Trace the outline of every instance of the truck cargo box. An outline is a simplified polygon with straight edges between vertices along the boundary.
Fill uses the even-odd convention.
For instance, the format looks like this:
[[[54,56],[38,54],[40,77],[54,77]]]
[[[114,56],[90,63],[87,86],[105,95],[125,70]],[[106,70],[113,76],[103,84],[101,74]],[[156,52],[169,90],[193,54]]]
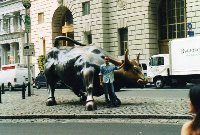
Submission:
[[[172,75],[183,75],[196,74],[200,74],[200,37],[190,37],[192,38],[187,38],[177,39],[170,41],[169,49],[170,61],[170,70],[171,68],[170,73]]]

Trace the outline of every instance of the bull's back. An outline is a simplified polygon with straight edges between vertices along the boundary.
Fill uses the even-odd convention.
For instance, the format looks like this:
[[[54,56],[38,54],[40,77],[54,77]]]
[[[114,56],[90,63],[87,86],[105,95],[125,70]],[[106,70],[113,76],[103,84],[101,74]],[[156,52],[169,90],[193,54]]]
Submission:
[[[101,95],[102,91],[99,92],[100,89],[103,89],[99,85],[99,78],[98,76],[100,68],[100,65],[104,63],[103,57],[105,56],[105,55],[102,50],[97,47],[93,46],[85,46],[87,47],[74,48],[69,50],[65,50],[53,49],[48,55],[47,60],[45,66],[46,71],[50,72],[46,72],[47,80],[48,78],[52,79],[57,78],[57,80],[55,81],[61,80],[66,84],[75,89],[84,89],[82,72],[83,72],[85,68],[93,67],[95,69],[94,72],[94,83],[95,89],[98,89],[97,91],[95,90],[94,95]]]

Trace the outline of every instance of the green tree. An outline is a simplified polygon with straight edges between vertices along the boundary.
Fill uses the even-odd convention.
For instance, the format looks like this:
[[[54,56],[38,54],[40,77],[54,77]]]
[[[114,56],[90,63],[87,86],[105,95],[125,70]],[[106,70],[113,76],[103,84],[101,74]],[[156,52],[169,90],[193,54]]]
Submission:
[[[45,57],[45,55],[40,55],[37,60],[38,62],[38,67],[40,71],[44,71]]]

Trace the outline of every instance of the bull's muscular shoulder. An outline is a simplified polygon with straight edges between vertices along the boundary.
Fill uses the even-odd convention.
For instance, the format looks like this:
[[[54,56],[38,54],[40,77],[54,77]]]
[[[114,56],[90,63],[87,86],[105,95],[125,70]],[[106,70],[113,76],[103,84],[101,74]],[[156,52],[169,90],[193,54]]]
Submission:
[[[87,67],[88,66],[101,66],[99,65],[103,64],[104,61],[103,60],[104,54],[100,48],[92,46],[87,46],[85,47],[72,50],[77,53],[75,54],[78,56],[76,62],[75,61],[75,66],[83,66],[83,65]]]
[[[57,57],[58,53],[59,53],[59,49],[55,47],[51,49],[48,53],[46,57],[48,59],[49,58],[53,58]]]
[[[70,47],[69,47],[65,49],[58,49],[57,47],[53,47],[48,53],[47,56],[47,60],[49,58],[53,58],[57,59],[59,54],[63,52],[67,53],[68,52],[74,48]]]

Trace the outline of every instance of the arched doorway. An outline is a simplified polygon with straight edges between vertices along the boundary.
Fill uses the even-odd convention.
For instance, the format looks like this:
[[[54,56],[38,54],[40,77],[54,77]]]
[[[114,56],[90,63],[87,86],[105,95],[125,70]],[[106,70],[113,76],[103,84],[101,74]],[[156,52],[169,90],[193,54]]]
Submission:
[[[68,11],[65,11],[65,13],[62,24],[63,24],[62,27],[62,34],[67,36],[68,37],[72,38],[73,40],[74,38],[74,33],[73,22],[73,18],[72,14],[70,10],[66,10]],[[72,46],[74,45],[70,42],[66,42],[66,45],[68,46]],[[65,43],[64,44],[65,46]]]
[[[56,36],[64,35],[70,37],[74,39],[74,35],[73,20],[73,16],[71,11],[67,8],[62,6],[63,7],[58,7],[54,13],[52,20],[52,39],[54,40]],[[61,44],[64,46],[71,46],[74,45],[69,42],[63,42],[63,40]]]
[[[169,47],[168,49],[169,40],[179,38],[185,38],[187,33],[186,26],[186,0],[162,0],[160,1],[159,10],[159,14],[158,18],[159,22],[159,52],[162,53],[169,53]]]

